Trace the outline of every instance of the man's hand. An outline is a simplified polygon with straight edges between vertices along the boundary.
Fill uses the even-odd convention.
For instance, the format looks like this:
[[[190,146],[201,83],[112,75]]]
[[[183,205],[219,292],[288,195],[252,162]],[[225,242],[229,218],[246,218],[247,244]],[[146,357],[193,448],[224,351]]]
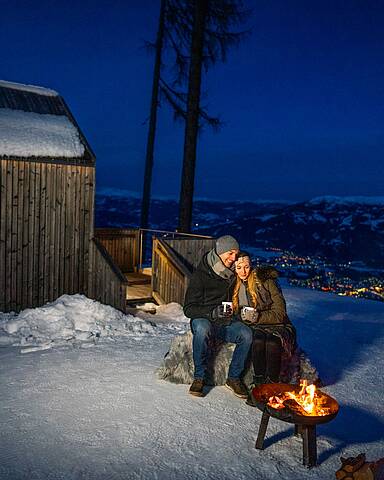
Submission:
[[[213,309],[212,314],[212,319],[215,321],[219,320],[226,319],[228,320],[233,314],[232,306],[226,305],[226,309],[224,305],[221,304],[219,305]]]

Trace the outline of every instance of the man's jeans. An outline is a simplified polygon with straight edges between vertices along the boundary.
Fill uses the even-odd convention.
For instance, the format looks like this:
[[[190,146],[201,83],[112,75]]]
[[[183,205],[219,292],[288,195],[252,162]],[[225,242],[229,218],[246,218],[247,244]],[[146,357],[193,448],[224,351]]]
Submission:
[[[202,318],[197,318],[192,320],[191,325],[193,336],[193,357],[195,370],[194,371],[194,378],[204,379],[207,367],[208,347],[208,342],[210,338],[219,339],[228,343],[235,343],[236,345],[233,355],[228,374],[228,378],[238,379],[242,373],[252,342],[252,331],[249,327],[238,321],[232,322],[228,325],[221,326],[212,324],[208,319]]]

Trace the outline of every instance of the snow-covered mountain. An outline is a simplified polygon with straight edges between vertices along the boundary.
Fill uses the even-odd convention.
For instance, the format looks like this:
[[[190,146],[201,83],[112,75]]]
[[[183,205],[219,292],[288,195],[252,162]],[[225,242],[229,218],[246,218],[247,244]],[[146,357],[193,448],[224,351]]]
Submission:
[[[206,200],[195,201],[193,216],[194,232],[216,236],[224,234],[231,234],[237,237],[241,244],[263,247],[275,247],[295,252],[301,255],[322,256],[335,261],[360,261],[371,267],[381,267],[384,263],[384,197],[319,197],[310,201],[297,203],[249,202],[222,202]],[[140,213],[140,198],[120,191],[101,191],[96,198],[96,225],[116,227],[138,226]],[[151,228],[167,230],[174,230],[177,225],[178,205],[175,200],[158,198],[151,202]]]

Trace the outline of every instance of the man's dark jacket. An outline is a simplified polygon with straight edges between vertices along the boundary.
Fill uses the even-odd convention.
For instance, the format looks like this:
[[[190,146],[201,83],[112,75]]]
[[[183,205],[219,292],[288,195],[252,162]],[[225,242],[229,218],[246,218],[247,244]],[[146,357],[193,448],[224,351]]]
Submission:
[[[206,254],[192,275],[189,285],[186,292],[184,303],[184,314],[191,319],[198,318],[206,318],[213,321],[212,311],[224,301],[232,301],[232,293],[235,280],[235,274],[230,279],[226,279],[216,274],[208,264]]]

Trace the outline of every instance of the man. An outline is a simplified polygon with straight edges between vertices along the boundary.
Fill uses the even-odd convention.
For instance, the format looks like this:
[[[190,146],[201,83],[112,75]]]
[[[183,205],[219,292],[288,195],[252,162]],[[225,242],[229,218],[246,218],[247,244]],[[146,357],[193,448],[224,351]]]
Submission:
[[[191,328],[193,335],[194,380],[188,393],[200,397],[204,396],[204,379],[206,371],[209,341],[212,337],[227,342],[236,344],[225,385],[233,391],[239,398],[247,398],[248,393],[246,388],[240,379],[241,374],[252,343],[252,332],[249,327],[238,321],[232,321],[232,307],[224,308],[223,302],[232,301],[232,291],[235,280],[235,276],[232,270],[239,250],[238,242],[232,236],[226,235],[217,239],[215,248],[205,254],[192,276],[185,296],[184,309],[185,315],[191,319]]]

